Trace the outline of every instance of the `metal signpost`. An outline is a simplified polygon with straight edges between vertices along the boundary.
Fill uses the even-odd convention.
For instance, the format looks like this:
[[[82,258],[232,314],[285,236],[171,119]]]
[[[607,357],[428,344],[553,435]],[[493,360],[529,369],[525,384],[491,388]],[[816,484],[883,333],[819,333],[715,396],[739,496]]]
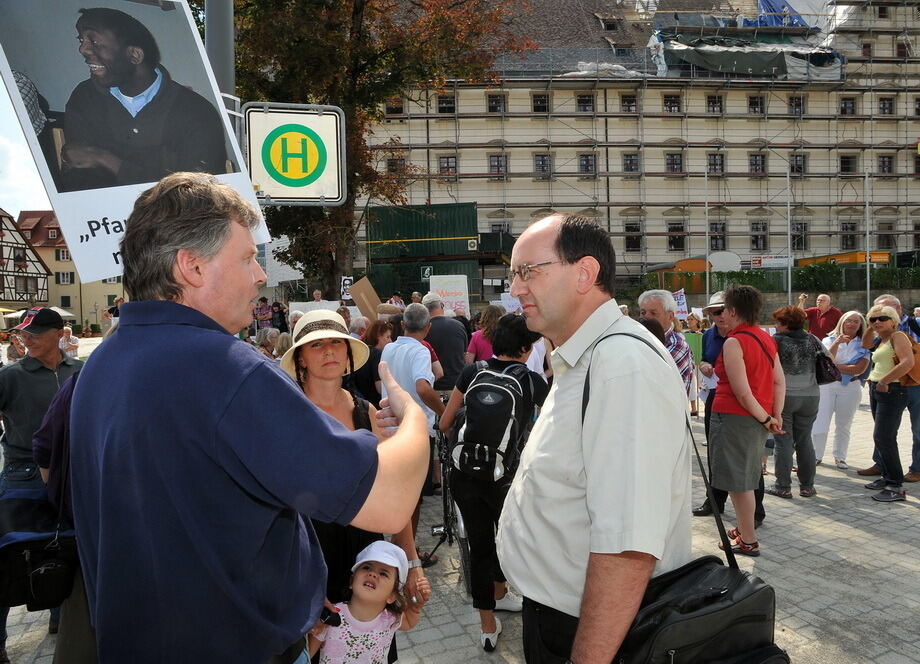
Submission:
[[[253,184],[262,205],[338,206],[344,203],[346,197],[345,120],[343,111],[335,106],[291,104],[263,102],[249,102],[242,107],[246,129],[247,160]]]

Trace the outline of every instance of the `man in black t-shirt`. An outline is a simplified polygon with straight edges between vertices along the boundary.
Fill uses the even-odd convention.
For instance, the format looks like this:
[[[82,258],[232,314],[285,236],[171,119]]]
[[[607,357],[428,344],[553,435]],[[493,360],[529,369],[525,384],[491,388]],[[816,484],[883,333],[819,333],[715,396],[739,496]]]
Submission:
[[[459,375],[464,366],[464,355],[468,342],[465,329],[461,323],[444,315],[444,305],[441,296],[435,292],[428,292],[421,301],[428,309],[431,319],[431,328],[425,339],[434,349],[441,363],[445,375],[436,381],[433,387],[437,390],[451,390],[455,385]]]

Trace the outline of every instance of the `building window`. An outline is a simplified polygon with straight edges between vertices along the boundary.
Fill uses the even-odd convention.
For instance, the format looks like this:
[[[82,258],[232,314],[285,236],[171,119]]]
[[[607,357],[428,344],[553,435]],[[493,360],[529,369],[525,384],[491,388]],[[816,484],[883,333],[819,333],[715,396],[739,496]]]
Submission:
[[[621,105],[621,112],[628,113],[637,113],[637,95],[622,95],[620,99]],[[917,101],[920,101],[919,97]]]
[[[913,245],[913,249],[920,250],[920,223],[915,223],[914,226]]]
[[[74,283],[75,272],[55,272],[55,283],[62,285],[70,285]]]
[[[667,245],[668,251],[685,251],[686,245],[686,227],[684,221],[678,222],[668,222],[667,227],[668,232]]]
[[[534,169],[536,176],[540,179],[548,179],[552,171],[552,160],[550,154],[534,154]]]
[[[862,43],[861,52],[863,57],[872,57],[872,43],[866,42]]]
[[[878,156],[878,172],[881,174],[894,174],[894,157],[889,155]]]
[[[707,156],[707,172],[710,174],[717,175],[724,174],[724,154],[720,153],[709,153]]]
[[[55,249],[55,260],[58,262],[67,262],[71,260],[69,250],[65,249]]]
[[[768,250],[768,225],[766,221],[752,221],[750,224],[751,240],[750,247],[752,251],[758,251],[762,252]]]
[[[809,249],[808,226],[808,222],[802,221],[793,221],[792,226],[792,249],[795,251],[806,251]]]
[[[761,115],[765,113],[765,98],[761,95],[752,95],[748,97],[748,113],[756,115]]]
[[[537,113],[549,113],[550,109],[549,93],[536,93],[532,95],[532,112]]]
[[[576,97],[576,106],[578,112],[594,112],[595,108],[595,98],[594,94],[578,94]]]
[[[623,171],[629,173],[639,173],[641,167],[640,156],[638,153],[623,153]]]
[[[439,175],[457,175],[457,156],[439,156]]]
[[[857,110],[856,97],[842,97],[840,100],[840,115],[851,116],[856,115]]]
[[[502,180],[506,179],[504,177],[507,173],[507,155],[501,154],[496,155],[489,155],[489,174],[503,176],[496,178],[489,178],[491,179]]]
[[[38,295],[38,277],[15,276],[15,289],[17,294],[32,295]]]
[[[666,161],[666,172],[671,173],[684,173],[683,164],[683,153],[668,153],[665,155]]]
[[[842,174],[854,174],[858,173],[858,157],[855,155],[841,155],[839,159],[839,172]]]
[[[404,115],[404,100],[401,98],[395,98],[395,97],[386,101],[385,106],[385,115]]]
[[[578,172],[582,175],[593,176],[597,173],[596,162],[596,155],[592,153],[582,154],[578,155]]]
[[[22,234],[25,239],[30,240],[31,238],[31,231],[29,230],[24,230],[23,229]]]
[[[763,153],[755,153],[749,155],[749,173],[752,175],[765,175],[767,172],[767,168],[766,161],[767,155]]]
[[[710,222],[709,226],[710,228],[710,251],[721,251],[725,250],[727,245],[726,228],[726,222]]]
[[[889,8],[886,6],[878,6],[878,18],[883,19],[889,18]]]
[[[723,111],[723,97],[720,95],[707,95],[707,112],[714,114],[721,114]]]
[[[102,280],[102,283],[109,284],[121,283],[122,277],[121,279],[121,275],[116,277],[112,277],[105,279]]]
[[[905,58],[909,57],[909,50],[907,44],[900,41],[896,43],[896,57],[901,58]]]
[[[602,18],[601,20],[604,31],[611,31],[619,29],[619,22],[616,18],[612,17],[608,17],[606,18]]]
[[[404,174],[406,163],[404,158],[389,158],[386,162],[387,175],[394,176]]]
[[[896,237],[894,231],[894,222],[878,222],[878,235],[877,248],[881,250],[896,250]]]
[[[840,249],[846,251],[858,249],[857,242],[858,224],[855,222],[841,222]]]
[[[107,301],[107,307],[111,307],[115,305],[115,300],[118,296],[114,294],[108,294],[106,295]]]
[[[881,97],[878,101],[878,111],[880,115],[893,115],[895,108],[895,98],[891,97]]]
[[[71,296],[60,296],[60,306],[65,309],[71,308]]]
[[[664,95],[663,100],[663,108],[666,113],[681,113],[681,99],[680,95]]]
[[[631,49],[622,47],[615,47],[614,51],[616,56],[621,57],[626,57],[630,56]]]
[[[800,116],[804,114],[804,97],[799,95],[788,96],[788,113],[792,115],[796,115]]]
[[[637,222],[627,222],[624,226],[625,233],[624,246],[626,252],[640,252],[642,248],[643,237],[641,229],[641,224]]]
[[[48,229],[48,239],[57,239],[58,235],[58,233],[57,229]]]
[[[487,113],[504,113],[506,110],[506,96],[503,94],[489,94],[487,97]]]
[[[456,96],[453,94],[439,94],[437,102],[439,114],[455,114],[456,110]]]
[[[789,163],[790,173],[794,175],[804,175],[807,171],[807,155],[802,153],[791,153],[789,159]]]

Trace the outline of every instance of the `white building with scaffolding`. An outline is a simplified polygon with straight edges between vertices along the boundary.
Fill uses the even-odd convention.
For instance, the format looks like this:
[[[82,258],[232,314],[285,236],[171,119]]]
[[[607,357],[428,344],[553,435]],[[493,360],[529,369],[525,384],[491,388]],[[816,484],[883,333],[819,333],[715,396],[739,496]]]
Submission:
[[[920,60],[913,44],[920,29],[920,0],[761,0],[727,1],[667,0],[618,4],[599,0],[536,0],[518,27],[541,47],[521,58],[499,61],[500,85],[490,87],[452,80],[444,90],[411,91],[386,105],[384,122],[375,127],[372,142],[381,156],[380,166],[396,177],[407,177],[409,204],[476,202],[480,231],[519,234],[532,220],[554,212],[577,213],[596,219],[610,234],[618,256],[618,274],[637,278],[650,266],[721,250],[737,253],[745,266],[758,255],[789,255],[798,258],[864,249],[898,251],[920,249],[920,155]]]

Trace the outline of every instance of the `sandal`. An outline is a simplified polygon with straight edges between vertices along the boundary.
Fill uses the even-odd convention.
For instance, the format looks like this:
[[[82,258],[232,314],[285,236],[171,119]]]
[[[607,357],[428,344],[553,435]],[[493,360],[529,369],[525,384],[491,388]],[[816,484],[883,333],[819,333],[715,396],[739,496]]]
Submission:
[[[734,554],[753,557],[757,557],[760,555],[759,542],[757,541],[750,543],[743,542],[739,537],[734,543],[731,549]],[[725,550],[721,542],[719,544],[719,548]]]
[[[787,499],[792,499],[792,493],[790,489],[784,489],[779,487],[775,485],[773,485],[765,489],[765,493],[782,498]]]

